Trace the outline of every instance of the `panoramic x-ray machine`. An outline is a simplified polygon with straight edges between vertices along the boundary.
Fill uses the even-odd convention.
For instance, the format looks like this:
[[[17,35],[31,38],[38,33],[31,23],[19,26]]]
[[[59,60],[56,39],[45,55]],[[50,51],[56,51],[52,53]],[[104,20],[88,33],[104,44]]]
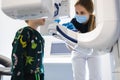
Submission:
[[[19,19],[23,20],[30,19],[47,18],[52,20],[50,23],[52,23],[53,24],[49,25],[48,29],[43,29],[46,30],[51,34],[62,34],[62,36],[72,44],[77,44],[81,47],[89,48],[93,48],[97,50],[101,51],[100,55],[105,54],[106,51],[107,53],[107,50],[111,49],[111,54],[113,58],[111,59],[106,59],[109,57],[105,57],[102,59],[105,59],[102,64],[107,67],[108,66],[115,65],[115,70],[113,69],[109,69],[102,72],[104,78],[101,80],[107,80],[109,79],[105,77],[108,77],[106,73],[105,75],[105,71],[109,71],[112,70],[113,74],[114,76],[115,74],[115,78],[112,79],[112,78],[108,80],[118,80],[120,79],[119,75],[120,77],[120,54],[119,49],[120,49],[119,45],[120,43],[119,39],[120,33],[120,0],[95,0],[94,2],[95,8],[96,24],[96,28],[92,31],[84,34],[75,32],[64,27],[57,23],[53,23],[51,22],[54,22],[54,19],[58,18],[62,16],[66,16],[70,17],[70,1],[72,0],[11,0],[13,1],[7,0],[2,0],[2,11],[8,16],[14,19]],[[111,74],[108,76],[112,76],[112,74]],[[102,65],[101,68],[103,67]]]

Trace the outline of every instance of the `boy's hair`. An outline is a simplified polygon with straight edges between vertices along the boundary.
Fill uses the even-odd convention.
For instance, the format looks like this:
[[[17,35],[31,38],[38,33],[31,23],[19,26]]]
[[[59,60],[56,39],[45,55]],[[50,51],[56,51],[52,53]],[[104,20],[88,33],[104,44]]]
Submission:
[[[92,14],[94,11],[94,6],[92,0],[78,0],[75,5],[76,7],[76,5],[80,5],[84,7],[88,12]],[[91,30],[95,29],[96,26],[95,21],[95,16],[94,15],[90,15],[90,17],[88,23],[89,27],[89,31],[93,31]]]

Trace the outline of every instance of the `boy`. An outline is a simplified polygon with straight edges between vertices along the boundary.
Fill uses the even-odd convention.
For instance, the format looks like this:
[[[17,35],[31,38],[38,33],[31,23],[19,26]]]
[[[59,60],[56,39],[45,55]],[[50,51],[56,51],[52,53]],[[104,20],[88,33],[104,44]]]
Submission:
[[[44,48],[44,40],[43,38],[37,30],[37,27],[41,25],[44,25],[45,21],[45,19],[37,19],[35,20],[28,20],[24,21],[29,25],[27,27],[21,28],[21,29],[17,31],[16,35],[12,44],[13,47],[12,52],[12,56],[11,54],[12,60],[12,75],[11,80],[44,80],[44,69],[43,64]]]

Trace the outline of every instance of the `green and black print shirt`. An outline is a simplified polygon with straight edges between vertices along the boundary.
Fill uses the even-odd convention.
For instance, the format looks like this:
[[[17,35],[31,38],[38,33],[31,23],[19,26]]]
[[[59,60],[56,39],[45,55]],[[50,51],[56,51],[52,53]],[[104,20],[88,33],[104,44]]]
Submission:
[[[23,28],[19,30],[18,30],[15,36],[14,40],[12,44],[13,47],[12,52],[12,78],[10,79],[15,80],[24,80],[24,77],[22,77],[26,75],[24,74],[28,74],[41,73],[39,74],[44,73],[43,61],[44,51],[44,40],[38,31],[37,31],[33,29],[28,26]]]

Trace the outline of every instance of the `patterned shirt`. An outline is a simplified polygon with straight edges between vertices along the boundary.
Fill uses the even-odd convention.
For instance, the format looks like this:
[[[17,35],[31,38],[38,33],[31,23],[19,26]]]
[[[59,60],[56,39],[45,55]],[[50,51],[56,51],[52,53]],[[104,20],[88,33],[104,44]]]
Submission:
[[[43,63],[44,49],[44,40],[38,31],[37,31],[33,29],[28,26],[23,28],[19,30],[18,30],[15,36],[14,40],[12,44],[13,47],[12,52],[12,76],[11,80],[25,80],[24,78],[25,74],[37,74],[37,73],[41,74],[42,73],[43,75],[44,71]]]

